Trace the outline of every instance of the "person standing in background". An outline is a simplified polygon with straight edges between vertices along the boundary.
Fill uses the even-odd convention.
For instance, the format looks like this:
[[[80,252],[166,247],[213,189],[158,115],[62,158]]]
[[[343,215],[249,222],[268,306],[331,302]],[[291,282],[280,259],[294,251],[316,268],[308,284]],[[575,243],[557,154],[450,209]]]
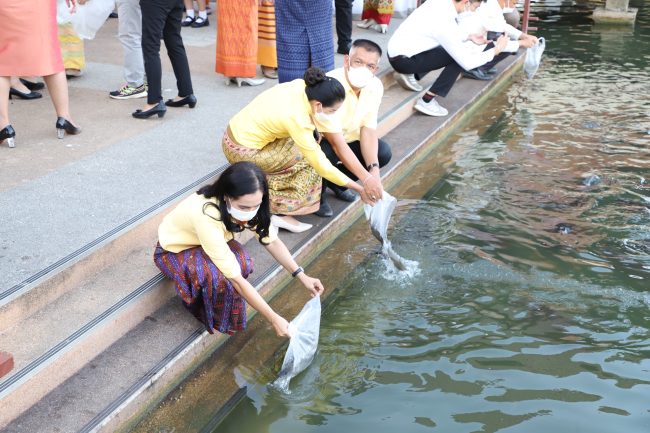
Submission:
[[[267,78],[278,79],[277,69],[276,34],[275,11],[274,0],[260,0],[258,8],[258,44],[257,63],[261,65],[262,74]]]
[[[166,113],[166,106],[179,107],[186,105],[193,109],[197,102],[193,92],[190,71],[186,53],[181,35],[181,21],[184,6],[182,0],[140,0],[142,15],[142,46],[145,70],[148,81],[147,105],[143,109],[139,109],[132,113],[133,117],[143,119],[156,115],[160,118]],[[177,82],[178,95],[173,99],[169,99],[166,103],[162,103],[162,73],[160,55],[160,43],[161,35],[164,40]]]
[[[353,0],[335,0],[336,27],[337,39],[337,53],[347,55],[349,52],[352,41],[352,12]]]
[[[82,130],[73,123],[70,116],[68,90],[61,51],[57,33],[56,0],[37,0],[28,4],[21,0],[1,0],[0,5],[0,83],[0,143],[5,142],[11,147],[15,146],[16,133],[9,120],[8,105],[10,86],[10,76],[43,76],[54,105],[57,116],[55,126],[58,138],[63,138],[66,134],[79,134]],[[67,0],[67,5],[75,11],[77,0]]]
[[[124,55],[124,66],[123,71],[126,84],[119,89],[109,93],[109,96],[114,99],[129,99],[147,97],[147,91],[141,42],[142,42],[142,16],[139,0],[117,0],[118,22],[118,37],[123,47]]]
[[[302,78],[306,70],[311,66],[318,67],[328,71],[334,69],[334,46],[332,34],[332,0],[275,0],[278,71],[279,82],[282,83]]]
[[[357,27],[364,28],[371,28],[381,33],[386,33],[389,24],[393,14],[394,8],[393,0],[364,0],[364,3],[362,15],[362,22],[357,24]]]
[[[73,27],[72,23],[58,24],[58,37],[61,48],[66,77],[78,77],[82,75],[85,64],[84,41],[78,36]],[[79,4],[84,4],[84,2],[79,2]]]
[[[218,0],[217,5],[217,19],[216,72],[225,75],[227,85],[234,83],[239,87],[243,84],[254,86],[263,84],[265,80],[256,78],[256,73],[258,54],[258,0]]]

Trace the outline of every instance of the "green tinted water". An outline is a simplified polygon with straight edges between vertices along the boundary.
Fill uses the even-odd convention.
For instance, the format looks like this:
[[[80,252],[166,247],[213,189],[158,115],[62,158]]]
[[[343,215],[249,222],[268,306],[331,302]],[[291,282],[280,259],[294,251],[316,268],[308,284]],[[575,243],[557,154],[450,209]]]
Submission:
[[[395,250],[405,257],[420,262],[418,275],[397,279],[365,230],[352,254],[368,255],[366,262],[351,273],[323,315],[319,350],[311,366],[291,383],[292,395],[281,395],[266,388],[278,367],[248,374],[248,395],[216,432],[455,432],[650,432],[650,79],[650,7],[631,2],[641,8],[635,28],[595,28],[579,9],[559,4],[543,8],[539,34],[548,37],[543,67],[533,81],[518,79],[440,149],[453,162],[442,180],[430,176],[426,166],[420,167],[407,179],[413,187],[402,188],[391,236]],[[432,185],[423,198],[420,184]],[[342,252],[329,251],[329,260]]]

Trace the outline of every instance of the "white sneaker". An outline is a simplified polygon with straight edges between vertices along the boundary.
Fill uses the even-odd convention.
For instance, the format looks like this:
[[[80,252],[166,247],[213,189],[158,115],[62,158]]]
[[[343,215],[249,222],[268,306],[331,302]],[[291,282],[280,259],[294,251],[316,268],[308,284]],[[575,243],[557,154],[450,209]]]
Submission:
[[[304,223],[300,222],[297,226],[286,221],[282,218],[276,215],[271,215],[271,224],[278,228],[281,228],[294,233],[300,233],[308,230],[312,228],[311,224]]]
[[[426,115],[439,117],[448,115],[448,110],[443,107],[439,105],[435,98],[432,98],[429,102],[425,102],[421,97],[414,106],[415,110],[416,110]]]
[[[395,72],[394,77],[397,83],[405,89],[414,91],[418,92],[423,90],[423,87],[418,83],[413,74],[402,74]]]

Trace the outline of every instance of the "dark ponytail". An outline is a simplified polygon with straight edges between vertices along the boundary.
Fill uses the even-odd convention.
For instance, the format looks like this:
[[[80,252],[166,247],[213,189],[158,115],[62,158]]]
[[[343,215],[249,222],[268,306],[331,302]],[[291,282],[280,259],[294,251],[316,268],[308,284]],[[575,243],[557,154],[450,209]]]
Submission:
[[[304,79],[306,86],[305,91],[309,101],[315,100],[321,103],[325,107],[331,107],[337,103],[342,102],[345,98],[345,90],[343,86],[337,79],[327,76],[324,70],[316,67],[311,67],[304,73]]]
[[[254,227],[256,233],[259,237],[259,241],[263,244],[262,239],[268,236],[271,220],[268,185],[264,172],[255,164],[251,162],[244,161],[235,163],[229,166],[213,184],[203,186],[196,192],[207,198],[217,198],[217,204],[205,203],[203,211],[207,216],[206,207],[216,207],[221,215],[220,220],[231,233],[240,232],[245,228],[233,222],[229,214],[225,198],[226,196],[236,199],[244,195],[262,191],[264,197],[256,216],[247,224],[248,229]]]

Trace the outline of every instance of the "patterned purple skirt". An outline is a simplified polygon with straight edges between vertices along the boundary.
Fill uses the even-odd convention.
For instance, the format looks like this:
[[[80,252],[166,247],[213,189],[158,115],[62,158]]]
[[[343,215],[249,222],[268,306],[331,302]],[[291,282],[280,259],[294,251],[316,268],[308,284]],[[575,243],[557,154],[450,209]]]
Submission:
[[[231,283],[214,264],[201,246],[175,253],[164,250],[158,242],[154,254],[154,262],[163,274],[174,281],[176,290],[185,305],[197,319],[204,323],[208,332],[212,334],[214,330],[231,335],[246,328],[246,302],[239,294]],[[243,277],[247,278],[253,271],[253,261],[239,242],[232,240],[227,243],[240,265]]]

